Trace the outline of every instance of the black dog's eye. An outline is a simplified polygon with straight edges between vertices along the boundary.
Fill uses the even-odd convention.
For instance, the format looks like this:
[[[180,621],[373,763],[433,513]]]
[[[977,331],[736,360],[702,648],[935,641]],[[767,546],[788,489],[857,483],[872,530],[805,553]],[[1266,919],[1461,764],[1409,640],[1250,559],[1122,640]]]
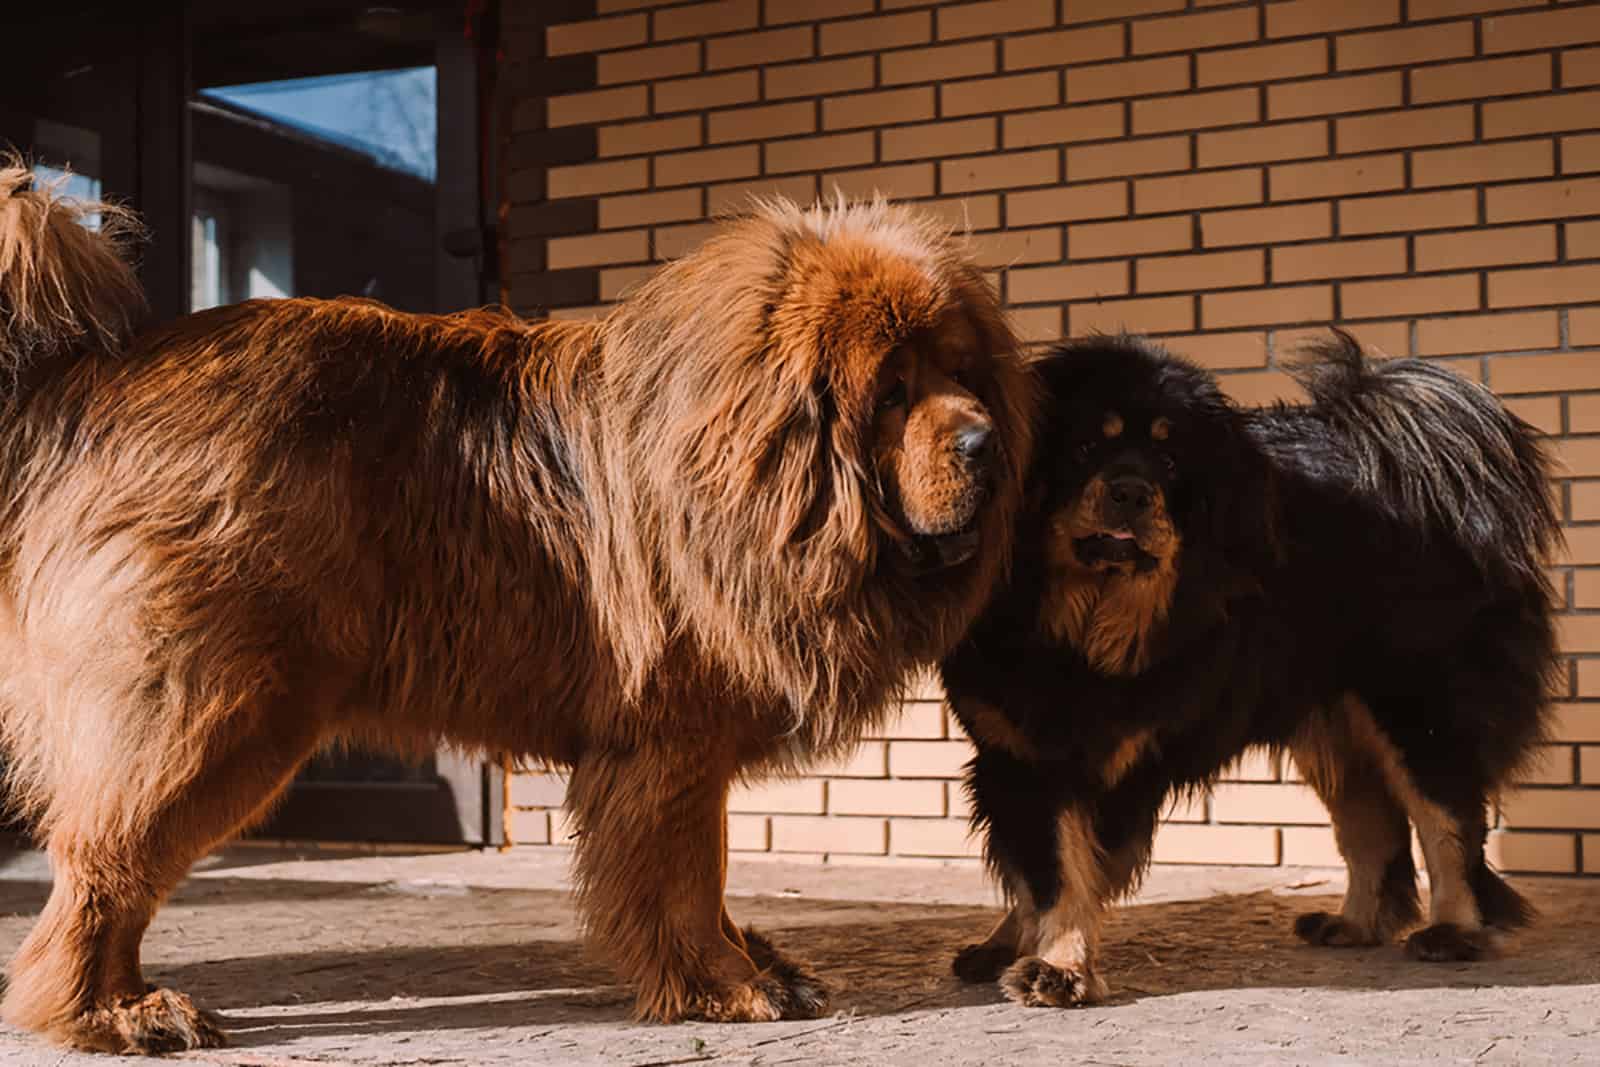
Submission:
[[[1077,459],[1081,461],[1087,461],[1093,453],[1094,449],[1094,443],[1085,441],[1075,446],[1074,450],[1074,454]]]
[[[897,408],[904,407],[907,401],[907,394],[904,382],[898,382],[878,400],[877,411],[881,413]]]
[[[1175,457],[1169,453],[1161,453],[1162,462],[1166,472],[1170,476],[1176,474],[1177,468],[1177,463]]]

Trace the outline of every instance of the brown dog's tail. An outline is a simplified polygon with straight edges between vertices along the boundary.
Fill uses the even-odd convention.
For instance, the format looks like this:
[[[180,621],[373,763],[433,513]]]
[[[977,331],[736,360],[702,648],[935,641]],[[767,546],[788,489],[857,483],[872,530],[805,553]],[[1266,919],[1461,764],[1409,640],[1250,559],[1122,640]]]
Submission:
[[[144,230],[135,215],[122,207],[61,197],[56,187],[42,184],[18,154],[0,150],[0,394],[11,394],[24,371],[40,362],[90,350],[114,352],[121,348],[146,313],[145,297],[129,260]]]

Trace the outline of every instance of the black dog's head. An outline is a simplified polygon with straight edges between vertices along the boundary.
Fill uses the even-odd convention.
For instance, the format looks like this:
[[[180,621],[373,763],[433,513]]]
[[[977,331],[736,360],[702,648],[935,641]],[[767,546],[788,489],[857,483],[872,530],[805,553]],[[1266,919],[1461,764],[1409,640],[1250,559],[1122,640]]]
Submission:
[[[1033,485],[1046,524],[1044,554],[1051,569],[1133,577],[1173,571],[1183,549],[1215,539],[1226,496],[1237,495],[1253,477],[1240,457],[1240,414],[1221,392],[1211,374],[1140,338],[1104,335],[1062,345],[1037,364],[1049,392],[1049,423],[1039,443]]]

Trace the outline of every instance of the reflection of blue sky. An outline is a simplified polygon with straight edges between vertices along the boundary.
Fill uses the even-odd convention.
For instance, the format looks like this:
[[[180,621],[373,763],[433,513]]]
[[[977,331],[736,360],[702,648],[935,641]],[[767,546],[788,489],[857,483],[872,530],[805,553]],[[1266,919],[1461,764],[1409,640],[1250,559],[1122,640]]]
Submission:
[[[437,169],[436,144],[437,109],[435,68],[420,68],[348,74],[249,84],[203,90],[202,94],[302,131],[307,134],[364,153],[380,165],[434,181]]]

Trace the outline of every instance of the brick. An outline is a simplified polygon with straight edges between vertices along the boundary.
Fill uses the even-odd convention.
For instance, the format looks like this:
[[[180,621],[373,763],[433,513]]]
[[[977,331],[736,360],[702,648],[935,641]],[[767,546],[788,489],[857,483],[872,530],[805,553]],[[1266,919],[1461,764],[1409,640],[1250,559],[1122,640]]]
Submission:
[[[893,85],[927,81],[933,73],[942,80],[988,74],[996,71],[996,43],[991,41],[978,41],[959,44],[890,52],[879,57],[882,84]]]
[[[1160,814],[1160,818],[1165,821],[1185,823],[1203,823],[1207,821],[1208,800],[1202,795],[1180,795],[1169,800],[1166,808]]]
[[[1326,824],[1329,820],[1327,811],[1310,786],[1274,783],[1270,784],[1223,782],[1213,788],[1212,813],[1215,820],[1222,823],[1290,823],[1308,825]]]
[[[756,100],[759,92],[757,71],[747,70],[717,75],[680,79],[656,83],[653,87],[655,109],[658,113],[704,109],[748,102]]]
[[[1584,746],[1579,750],[1580,768],[1580,781],[1586,785],[1595,785],[1600,784],[1600,747],[1594,746]]]
[[[1600,565],[1600,527],[1587,526],[1565,527],[1566,549],[1557,562],[1563,565]],[[1592,438],[1581,438],[1557,447],[1557,462],[1567,464],[1568,469],[1565,473],[1581,477],[1585,475],[1582,467],[1595,467]],[[1585,630],[1563,635],[1564,649],[1569,652],[1599,652],[1593,622],[1600,617],[1584,615],[1557,620],[1564,630],[1568,624],[1582,625]]]
[[[1502,402],[1507,409],[1542,432],[1553,435],[1561,433],[1561,401],[1559,397],[1523,397],[1503,398]]]
[[[1063,0],[1063,21],[1068,24],[1117,18],[1128,18],[1136,16],[1177,10],[1185,7],[1185,0]]]
[[[952,193],[1053,184],[1059,180],[1060,161],[1058,151],[1050,148],[1028,152],[968,157],[940,162],[941,192]],[[1077,202],[1086,204],[1097,200],[1096,187],[1091,186],[1078,190],[1060,190],[1061,192],[1080,191],[1082,195],[1074,198]],[[1016,223],[1023,225],[1042,220],[1036,217],[1012,217]],[[1118,193],[1122,205],[1110,214],[1125,214],[1125,194]],[[1012,197],[1013,204],[1023,193]]]
[[[659,79],[700,72],[700,49],[698,43],[688,42],[679,44],[657,46],[603,54],[596,58],[596,79],[598,84],[605,85],[623,82],[649,82]]]
[[[1082,185],[1061,186],[1029,192],[1010,193],[1006,196],[1007,218],[1009,224],[1026,226],[1040,223],[1123,216],[1129,211],[1126,183],[1117,181]]]
[[[1306,199],[1328,196],[1342,196],[1400,188],[1405,182],[1403,158],[1399,153],[1319,162],[1274,165],[1270,170],[1271,199],[1275,201]]]
[[[962,121],[933,123],[884,129],[879,132],[881,156],[886,161],[926,157],[941,158],[995,150],[998,146],[998,121],[993,116]]]
[[[507,836],[512,845],[547,845],[551,843],[550,819],[548,812],[543,810],[514,810],[510,814]]]
[[[882,855],[887,851],[887,822],[880,818],[823,817],[802,815],[778,815],[771,819],[771,852],[813,852]]]
[[[791,0],[765,0],[765,25],[774,25],[830,19],[869,13],[874,9],[874,0],[810,0],[800,5]]]
[[[736,786],[730,793],[728,811],[738,813],[757,813],[820,814],[825,811],[824,786],[822,781],[812,778],[796,779],[774,779],[753,784]]]
[[[1215,370],[1264,367],[1267,357],[1266,334],[1259,331],[1234,331],[1169,337],[1163,341],[1192,361]]]
[[[1263,285],[1265,281],[1264,253],[1259,249],[1186,255],[1142,258],[1136,264],[1136,287],[1140,294]]]
[[[809,175],[795,175],[787,177],[772,177],[712,185],[708,191],[708,212],[713,215],[746,210],[750,206],[753,198],[768,198],[779,196],[801,203],[808,203],[817,197],[816,179]]]
[[[648,35],[647,16],[640,14],[621,17],[592,19],[583,21],[555,24],[546,28],[546,56],[556,56],[621,48],[644,43]]]
[[[717,232],[720,226],[714,221],[703,221],[691,224],[670,226],[658,226],[654,232],[654,252],[657,260],[666,261],[677,258],[691,251]]]
[[[1258,15],[1253,6],[1219,11],[1142,20],[1131,23],[1133,54],[1141,54],[1190,50],[1200,41],[1209,46],[1244,43],[1258,38]]]
[[[1201,296],[1201,323],[1206,329],[1302,322],[1321,324],[1332,319],[1332,287],[1325,284],[1299,287],[1276,287],[1271,289],[1205,294]]]
[[[1066,101],[1074,102],[1131,97],[1187,90],[1190,86],[1188,60],[1183,55],[1145,60],[1070,67],[1065,72]]]
[[[762,815],[729,815],[727,824],[729,850],[740,852],[766,852],[770,846],[770,819]]]
[[[1348,234],[1413,231],[1471,225],[1477,222],[1477,197],[1472,190],[1451,191],[1342,200],[1338,207],[1340,232]]]
[[[1596,113],[1600,106],[1600,89],[1578,92],[1570,91],[1549,95],[1486,103],[1482,106],[1484,137],[1498,138],[1529,134],[1585,129],[1592,129],[1597,123]]]
[[[1542,5],[1547,0],[1411,0],[1407,9],[1408,20],[1413,22],[1439,18],[1487,12],[1499,12],[1514,8]]]
[[[742,141],[757,141],[815,132],[815,107],[808,101],[792,102],[718,111],[707,116],[708,138],[712,144]]]
[[[1053,26],[1055,22],[1055,0],[981,0],[981,2],[938,6],[937,11],[937,36],[942,40],[1013,33]]]
[[[1119,103],[1066,107],[1023,114],[1011,114],[1003,117],[1003,143],[1005,148],[1020,148],[1118,137],[1124,133],[1124,109]]]
[[[1555,355],[1521,356],[1491,360],[1491,385],[1499,393],[1532,393],[1600,389],[1600,360],[1595,359],[1591,352]]]
[[[1127,294],[1129,290],[1129,273],[1127,260],[1110,261],[1010,270],[1007,275],[1007,303],[1063,302],[1088,298],[1097,299]]]
[[[1405,66],[1433,61],[1471,56],[1474,51],[1474,28],[1471,22],[1463,21],[1379,32],[1343,35],[1335,39],[1336,66],[1340,71]]]
[[[1575,303],[1594,300],[1600,292],[1600,264],[1491,272],[1488,277],[1488,296],[1490,306],[1495,307]]]
[[[1226,211],[1208,212],[1201,216],[1200,226],[1203,244],[1208,247],[1217,247],[1326,237],[1332,234],[1332,205],[1325,202]]]
[[[864,815],[945,816],[945,791],[943,782],[932,780],[855,779],[831,781],[828,785],[828,809],[830,814]]]
[[[544,773],[519,773],[508,776],[509,802],[516,807],[532,808],[536,807],[547,808],[564,806],[567,781],[565,775]]]
[[[1281,829],[1282,839],[1282,864],[1287,867],[1297,866],[1316,867],[1339,867],[1344,863],[1331,828],[1313,827],[1285,827]]]
[[[1272,37],[1299,36],[1369,26],[1398,23],[1400,19],[1400,0],[1345,0],[1339,3],[1329,3],[1325,0],[1290,0],[1290,2],[1267,5],[1267,36]]]
[[[552,127],[585,124],[593,124],[644,115],[648,106],[648,93],[643,85],[554,96],[547,101],[547,122]]]
[[[1573,571],[1574,606],[1583,609],[1591,609],[1600,608],[1600,569],[1583,568]]]
[[[1327,50],[1323,42],[1317,39],[1221,50],[1210,50],[1197,54],[1197,83],[1200,87],[1265,82],[1325,73],[1327,69]]]
[[[1304,403],[1307,398],[1302,388],[1287,374],[1279,371],[1230,373],[1219,376],[1219,382],[1225,394],[1236,403],[1248,407],[1257,407],[1280,403]]]
[[[1442,319],[1423,319],[1418,322],[1418,354],[1426,356],[1505,352],[1556,347],[1559,342],[1558,315],[1553,311],[1465,316]],[[1496,388],[1503,388],[1497,377]]]
[[[891,776],[897,778],[946,778],[959,777],[965,764],[972,756],[972,747],[963,741],[896,741],[889,745],[889,766]]]
[[[1426,108],[1408,108],[1399,112],[1339,119],[1336,123],[1336,138],[1338,152],[1342,154],[1474,140],[1475,134],[1473,107],[1469,105]]]
[[[1596,36],[1595,12],[1586,6],[1581,8],[1534,13],[1499,16],[1482,21],[1482,49],[1485,54],[1531,50],[1544,47],[1593,42]]]
[[[918,210],[935,218],[959,234],[996,229],[1000,226],[1000,198],[995,195],[978,195],[976,196],[956,197],[919,201],[916,206]]]
[[[1074,259],[1080,259],[1154,252],[1174,251],[1191,248],[1193,241],[1193,225],[1188,217],[1169,217],[1118,222],[1078,224],[1068,228],[1069,248]]]
[[[1549,182],[1532,182],[1494,187],[1485,191],[1487,221],[1493,223],[1600,214],[1600,177]]]
[[[1600,482],[1585,482],[1575,481],[1571,483],[1571,516],[1574,521],[1592,522],[1600,519]]]
[[[1198,167],[1214,167],[1326,155],[1330,147],[1327,123],[1322,120],[1198,134],[1197,139]]]
[[[1139,179],[1135,181],[1135,209],[1138,214],[1151,214],[1202,208],[1258,203],[1263,197],[1262,172],[1256,168],[1242,169]]]
[[[1387,356],[1404,356],[1410,354],[1410,323],[1405,320],[1393,321],[1369,321],[1341,325],[1363,345]],[[1327,324],[1322,324],[1308,328],[1279,328],[1272,332],[1272,350],[1280,360],[1298,355],[1308,342],[1325,341],[1328,337]]]
[[[756,28],[759,16],[757,0],[720,0],[716,2],[696,4],[653,13],[654,39],[658,41],[709,35]]]
[[[654,164],[655,183],[660,186],[700,183],[752,176],[760,172],[759,148],[756,144],[678,153],[656,157]]]
[[[1267,115],[1274,120],[1375,110],[1402,106],[1404,99],[1403,79],[1401,72],[1383,72],[1360,76],[1312,80],[1267,86]]]
[[[870,131],[776,141],[765,145],[765,169],[767,173],[784,173],[797,171],[825,169],[869,163],[874,158],[873,135]]]
[[[1409,71],[1412,103],[1417,104],[1461,100],[1472,100],[1504,95],[1542,91],[1551,88],[1551,66],[1547,56],[1531,55],[1425,67]]]
[[[940,86],[940,114],[944,117],[956,117],[972,114],[1016,110],[1054,105],[1061,102],[1058,76],[1053,72],[1038,72],[969,80]]]
[[[1600,171],[1600,133],[1578,136],[1569,136],[1561,139],[1561,173],[1566,174]]]
[[[1497,869],[1508,872],[1529,873],[1573,873],[1576,869],[1575,834],[1511,832],[1497,830],[1490,833],[1485,845],[1486,856]]]
[[[701,142],[701,123],[697,116],[682,117],[621,125],[606,125],[597,132],[599,156],[632,155],[699,146]]]
[[[1192,330],[1196,328],[1193,298],[1187,295],[1110,300],[1071,304],[1068,314],[1068,333],[1078,337],[1090,331],[1109,332],[1161,333]]]
[[[929,86],[851,95],[823,100],[823,125],[825,129],[849,129],[931,119],[934,115],[934,89]]]
[[[1262,866],[1276,866],[1279,862],[1279,829],[1272,827],[1241,827],[1169,823],[1161,825],[1156,835],[1152,851],[1153,862],[1161,863],[1232,864]]]
[[[1553,147],[1548,140],[1540,139],[1417,152],[1413,157],[1413,184],[1419,187],[1456,185],[1549,175],[1554,173]]]
[[[703,218],[700,189],[679,189],[673,190],[602,198],[598,204],[600,229],[610,229]]]
[[[706,42],[706,66],[712,70],[759,65],[806,58],[812,56],[812,32],[810,27],[803,26],[715,38]]]
[[[1003,59],[1005,70],[1017,70],[1038,67],[1061,67],[1120,57],[1124,54],[1124,33],[1122,24],[1107,25],[1064,30],[1009,38],[1003,42]]]
[[[1550,261],[1556,258],[1556,228],[1552,225],[1490,228],[1454,233],[1420,236],[1415,239],[1416,270],[1429,271],[1474,266],[1489,266]]]
[[[1600,48],[1575,49],[1569,48],[1562,51],[1560,59],[1562,87],[1573,87],[1596,84],[1600,84]],[[1526,58],[1544,60],[1542,56]]]
[[[828,55],[852,52],[876,51],[892,48],[929,43],[932,38],[932,20],[930,12],[923,11],[823,24],[821,28],[821,54]]]
[[[648,169],[646,159],[636,159],[550,168],[547,173],[548,194],[551,199],[581,196],[594,196],[612,192],[642,188],[648,183]]]
[[[1568,785],[1575,783],[1573,749],[1568,745],[1544,744],[1534,747],[1529,761],[1519,770],[1515,780],[1519,784],[1551,786]]]
[[[931,196],[935,190],[935,171],[931,163],[879,167],[833,173],[823,176],[823,194],[832,195],[836,189],[847,197],[868,198],[881,195],[887,198],[910,199]]]
[[[1061,307],[1053,305],[1048,307],[1026,307],[1015,310],[1010,317],[1015,334],[1023,344],[1035,344],[1057,341],[1063,337],[1063,312]]]
[[[1403,237],[1305,244],[1274,248],[1272,252],[1272,275],[1274,283],[1406,273],[1407,268],[1406,242]]]
[[[658,267],[654,265],[643,266],[612,268],[599,271],[599,298],[603,301],[614,301],[622,298],[638,285],[654,275]]]
[[[1188,169],[1190,153],[1189,139],[1185,136],[1172,136],[1086,146],[1066,149],[1066,176],[1073,181],[1125,175],[1154,173]]]
[[[1154,100],[1135,101],[1132,106],[1132,131],[1139,134],[1194,130],[1208,127],[1234,125],[1259,120],[1259,92],[1252,88],[1196,92]]]
[[[982,856],[982,843],[973,835],[967,819],[911,819],[901,818],[890,820],[890,851],[897,856],[975,857]]]
[[[1363,282],[1351,282],[1340,285],[1342,315],[1349,318],[1364,318],[1397,315],[1470,310],[1477,308],[1479,299],[1479,283],[1477,274],[1468,273]]]
[[[887,743],[882,741],[867,741],[859,744],[849,752],[816,765],[810,770],[813,776],[833,778],[843,777],[881,779],[887,777]]]
[[[974,238],[972,250],[978,265],[984,267],[1004,267],[1018,264],[1060,261],[1062,255],[1061,232],[1059,226],[1042,229],[1014,229],[979,235]]]
[[[1567,400],[1571,433],[1600,433],[1600,394],[1585,393],[1568,396]],[[1548,313],[1534,312],[1529,314],[1550,314]]]
[[[857,57],[833,61],[808,63],[766,68],[762,72],[766,99],[776,99],[844,92],[872,87],[874,80],[874,65],[871,57]]]
[[[906,702],[901,705],[899,713],[873,734],[873,736],[894,739],[945,740],[945,709],[942,704],[930,702]]]
[[[1504,791],[1499,804],[1505,826],[1516,828],[1569,828],[1600,829],[1600,803],[1596,803],[1595,793],[1589,790],[1533,789],[1513,789]]]

